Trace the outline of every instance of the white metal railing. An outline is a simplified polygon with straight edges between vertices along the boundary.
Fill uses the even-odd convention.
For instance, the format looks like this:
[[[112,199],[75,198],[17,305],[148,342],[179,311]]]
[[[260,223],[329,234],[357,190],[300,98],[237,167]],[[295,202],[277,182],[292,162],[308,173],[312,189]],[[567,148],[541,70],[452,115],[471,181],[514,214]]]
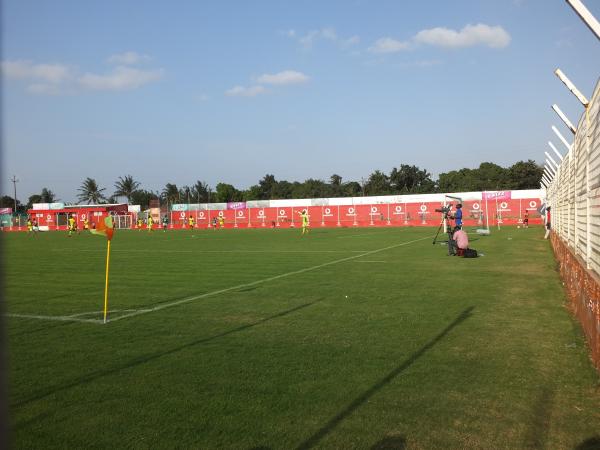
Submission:
[[[567,154],[558,164],[558,169],[546,191],[546,203],[551,206],[552,226],[555,233],[572,249],[575,254],[583,259],[587,267],[600,275],[600,79],[578,124],[573,142]]]

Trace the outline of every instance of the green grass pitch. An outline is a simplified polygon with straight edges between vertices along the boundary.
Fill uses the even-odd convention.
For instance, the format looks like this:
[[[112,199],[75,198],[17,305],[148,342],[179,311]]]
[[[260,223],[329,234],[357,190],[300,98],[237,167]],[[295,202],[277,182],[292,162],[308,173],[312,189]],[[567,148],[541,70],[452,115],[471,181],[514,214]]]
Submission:
[[[431,244],[435,228],[315,229],[303,238],[298,230],[206,230],[167,232],[117,231],[111,245],[109,323],[101,324],[103,298],[106,239],[86,234],[67,238],[65,233],[4,233],[6,335],[9,355],[9,407],[13,448],[51,448],[343,449],[564,448],[600,444],[600,379],[590,362],[580,329],[570,314],[548,241],[542,240],[542,227],[526,229],[506,228],[479,239],[472,233],[472,246],[486,255],[476,259],[448,257],[444,246]]]

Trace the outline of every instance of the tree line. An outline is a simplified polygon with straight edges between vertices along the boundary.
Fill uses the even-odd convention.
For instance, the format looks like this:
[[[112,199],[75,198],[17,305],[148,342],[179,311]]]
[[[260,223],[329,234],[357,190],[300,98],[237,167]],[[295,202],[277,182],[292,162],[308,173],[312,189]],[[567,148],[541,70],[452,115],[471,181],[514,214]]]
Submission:
[[[198,180],[195,184],[179,187],[174,183],[167,183],[161,191],[145,190],[131,174],[120,177],[115,181],[113,194],[107,194],[106,189],[99,186],[95,179],[88,177],[81,184],[78,190],[77,201],[89,204],[114,203],[125,197],[128,203],[141,205],[142,209],[146,209],[152,200],[159,200],[164,203],[197,203],[304,198],[319,198],[432,193],[441,192],[467,192],[471,191],[535,189],[539,187],[539,183],[544,169],[532,160],[518,162],[506,168],[490,162],[481,163],[479,167],[474,169],[465,168],[440,174],[436,181],[429,172],[414,165],[403,164],[387,173],[377,170],[361,181],[344,181],[340,175],[332,174],[328,181],[310,178],[303,182],[278,180],[271,174],[266,175],[254,185],[245,190],[240,190],[231,184],[220,182],[213,189],[205,182]],[[48,188],[43,188],[41,193],[30,196],[26,205],[21,204],[17,199],[17,210],[31,209],[33,203],[50,203],[58,201],[55,194]],[[4,195],[0,200],[0,207],[14,207],[14,198]]]

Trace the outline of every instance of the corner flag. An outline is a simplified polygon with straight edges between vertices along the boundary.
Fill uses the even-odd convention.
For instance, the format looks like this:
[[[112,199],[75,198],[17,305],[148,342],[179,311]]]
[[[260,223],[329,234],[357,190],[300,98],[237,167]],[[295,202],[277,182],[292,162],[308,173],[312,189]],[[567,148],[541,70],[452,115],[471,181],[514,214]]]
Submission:
[[[105,219],[98,222],[95,229],[91,229],[90,232],[93,234],[106,236],[109,241],[112,239],[114,231],[114,225],[113,221],[112,216],[108,215]]]
[[[110,251],[110,246],[111,240],[113,236],[114,230],[114,225],[113,221],[112,216],[108,215],[105,219],[97,224],[95,229],[90,230],[91,233],[97,235],[102,235],[107,237],[107,252],[106,263],[105,286],[103,319],[105,324],[107,322],[108,300],[108,287],[109,273]]]

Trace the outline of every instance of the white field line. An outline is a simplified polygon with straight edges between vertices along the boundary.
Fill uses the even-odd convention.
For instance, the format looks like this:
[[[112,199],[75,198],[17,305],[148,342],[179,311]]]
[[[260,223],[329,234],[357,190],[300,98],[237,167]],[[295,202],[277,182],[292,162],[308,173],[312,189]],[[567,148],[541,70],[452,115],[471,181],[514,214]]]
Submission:
[[[79,322],[101,324],[104,322],[99,319],[83,319],[75,317],[69,316],[50,316],[42,315],[24,314],[8,313],[4,315],[7,317],[33,319],[54,321]]]
[[[195,253],[199,254],[206,253],[281,253],[283,254],[290,253],[362,253],[366,250],[177,250],[137,249],[124,250],[118,249],[116,250],[111,250],[111,252],[134,253]],[[85,252],[90,252],[97,253],[97,250],[91,249],[71,249],[68,251]],[[57,251],[64,252],[64,249],[52,249],[52,251]]]
[[[345,236],[339,236],[336,238],[340,239],[357,237],[374,236],[380,235],[382,233],[373,232],[369,233],[357,234]]]
[[[187,303],[204,298],[243,288],[249,287],[287,277],[311,271],[332,265],[388,250],[431,238],[429,236],[425,237],[401,243],[351,256],[310,267],[282,274],[248,283],[243,284],[206,293],[185,298],[151,308],[141,310],[127,314],[122,315],[109,321],[112,322],[139,315],[157,311]]]

